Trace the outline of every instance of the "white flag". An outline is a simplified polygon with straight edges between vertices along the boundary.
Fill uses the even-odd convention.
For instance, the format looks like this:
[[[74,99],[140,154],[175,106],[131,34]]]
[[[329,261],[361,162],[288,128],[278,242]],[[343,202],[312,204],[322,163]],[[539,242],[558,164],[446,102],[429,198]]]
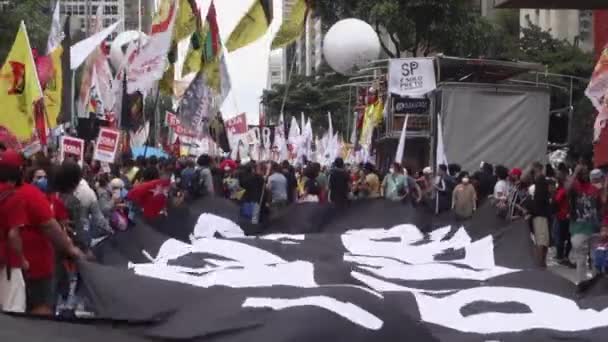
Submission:
[[[162,78],[166,70],[168,62],[168,54],[171,48],[173,32],[177,10],[177,1],[173,0],[169,8],[161,7],[162,10],[166,10],[168,12],[159,14],[160,21],[152,26],[152,34],[149,39],[145,44],[137,53],[134,58],[129,64],[127,93],[131,94],[137,91],[144,93],[153,87],[155,82]]]
[[[295,145],[298,143],[301,132],[296,118],[292,116],[292,118],[289,131],[288,140],[289,143]]]
[[[331,112],[328,112],[328,134],[331,138],[332,137],[334,133],[333,131],[333,127],[332,116]]]
[[[71,64],[70,66],[71,70],[75,70],[85,61],[87,57],[97,49],[101,44],[119,25],[121,21],[120,20],[115,23],[104,30],[96,34],[73,45],[70,50],[71,56]]]
[[[443,137],[443,132],[442,121],[440,116],[438,116],[437,120],[438,124],[437,129],[437,140],[436,163],[436,168],[440,165],[448,165],[448,160],[446,155]]]
[[[63,26],[61,21],[60,10],[60,1],[57,1],[55,9],[53,14],[51,27],[47,43],[47,55],[53,51],[60,46],[64,38]]]
[[[405,153],[406,138],[408,121],[409,119],[409,115],[407,115],[405,119],[397,149],[395,161],[397,163],[402,164]]]
[[[350,141],[354,148],[357,142],[357,129],[358,113],[354,111],[353,127]]]
[[[312,143],[314,136],[313,132],[310,118],[308,118],[304,131],[305,143],[306,152],[306,156],[308,160],[311,160],[312,154]]]
[[[279,153],[279,162],[281,162],[288,159],[288,155],[287,140],[285,134],[284,116],[282,112],[280,115],[279,122],[276,128],[275,135],[275,145]]]

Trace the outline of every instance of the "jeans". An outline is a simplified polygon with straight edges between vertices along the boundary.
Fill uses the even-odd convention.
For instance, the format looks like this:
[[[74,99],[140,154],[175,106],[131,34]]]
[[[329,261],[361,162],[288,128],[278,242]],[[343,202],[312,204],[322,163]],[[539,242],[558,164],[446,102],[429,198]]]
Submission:
[[[557,224],[557,232],[555,242],[556,240],[556,258],[559,260],[566,259],[569,257],[572,247],[570,231],[569,230],[570,222],[567,218],[566,220],[558,220],[556,226]]]
[[[587,280],[587,272],[588,268],[587,265],[590,249],[591,235],[583,234],[576,234],[571,237],[573,257],[576,265],[577,283]]]

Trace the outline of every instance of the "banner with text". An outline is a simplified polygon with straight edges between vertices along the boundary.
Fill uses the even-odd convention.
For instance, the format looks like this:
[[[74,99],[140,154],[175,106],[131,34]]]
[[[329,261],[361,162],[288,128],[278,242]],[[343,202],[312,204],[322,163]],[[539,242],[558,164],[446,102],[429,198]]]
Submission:
[[[195,137],[197,134],[187,129],[182,125],[181,121],[178,116],[174,113],[167,111],[166,114],[166,118],[165,118],[167,126],[169,126],[177,136],[184,137]]]
[[[66,136],[60,137],[60,152],[59,150],[60,163],[71,158],[81,166],[83,165],[84,154],[85,144],[84,140],[72,137]]]
[[[389,65],[389,92],[394,95],[413,97],[421,97],[430,92],[436,89],[436,80],[433,59],[423,58],[407,58],[403,59],[391,59]]]
[[[101,128],[99,134],[96,144],[95,148],[94,159],[99,161],[103,163],[114,163],[118,149],[119,142],[120,138],[120,133],[115,130],[105,128]]]
[[[241,142],[245,143],[248,130],[246,115],[244,112],[234,117],[225,121],[225,127],[231,149],[235,154],[239,146],[240,141]]]

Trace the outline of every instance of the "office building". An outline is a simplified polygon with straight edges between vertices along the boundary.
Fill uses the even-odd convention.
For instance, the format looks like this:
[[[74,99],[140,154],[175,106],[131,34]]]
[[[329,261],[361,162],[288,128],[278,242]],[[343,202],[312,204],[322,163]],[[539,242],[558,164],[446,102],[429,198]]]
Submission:
[[[562,39],[578,46],[585,51],[590,52],[594,50],[593,10],[577,10],[547,9],[522,9],[520,13],[520,25],[523,27],[528,27],[532,24],[538,26],[544,31],[548,31],[557,39]]]
[[[117,29],[117,33],[127,30],[141,30],[145,32],[149,31],[151,24],[155,6],[155,0],[63,0],[61,3],[61,11],[62,15],[71,14],[76,25],[85,33],[90,30],[90,26],[97,18],[98,9],[101,7],[102,24],[104,28],[109,26],[121,19],[124,19]]]
[[[286,83],[292,70],[296,74],[310,76],[314,76],[319,71],[323,61],[323,55],[322,48],[324,33],[321,19],[309,16],[306,22],[305,30],[301,37],[293,44],[278,51],[272,53],[270,59],[269,86],[276,84],[282,84]],[[284,0],[282,3],[282,12],[283,18],[288,17],[296,0]]]

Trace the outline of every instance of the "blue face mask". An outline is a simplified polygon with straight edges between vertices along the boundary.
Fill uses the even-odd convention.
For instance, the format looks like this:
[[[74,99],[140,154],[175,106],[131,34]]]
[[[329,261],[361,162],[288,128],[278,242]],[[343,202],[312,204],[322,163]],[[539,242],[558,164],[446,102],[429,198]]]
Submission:
[[[126,199],[128,192],[127,190],[123,188],[122,190],[121,188],[120,194],[120,198],[122,199]]]
[[[37,187],[40,190],[45,193],[48,191],[48,179],[45,177],[41,178],[39,178],[39,179],[35,181],[33,185]]]

